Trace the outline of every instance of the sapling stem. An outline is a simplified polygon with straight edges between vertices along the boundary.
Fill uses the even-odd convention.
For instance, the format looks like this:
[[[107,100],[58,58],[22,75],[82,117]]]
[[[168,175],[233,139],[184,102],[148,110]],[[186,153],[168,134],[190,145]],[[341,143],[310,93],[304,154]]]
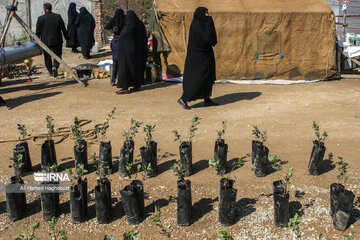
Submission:
[[[47,139],[48,141],[52,140],[52,137],[55,131],[54,130],[54,125],[53,121],[54,119],[49,115],[47,115],[46,118],[46,124],[47,122],[46,126],[48,129]]]
[[[226,132],[226,127],[227,121],[222,121],[222,128],[221,130],[217,130],[217,134],[218,136],[217,140],[220,141],[225,134]]]
[[[22,124],[17,124],[17,129],[18,129],[20,134],[19,139],[19,141],[24,142],[25,142],[25,137],[27,136],[27,132],[25,124],[21,125]]]
[[[258,141],[260,141],[264,143],[266,142],[267,138],[267,130],[262,131],[256,126],[258,125],[254,125],[253,128],[252,133]]]
[[[139,127],[141,126],[143,122],[135,120],[136,119],[131,118],[131,121],[130,126],[128,131],[124,131],[122,135],[123,136],[125,137],[125,146],[128,150],[130,148],[130,144],[131,142],[135,137],[138,132]]]
[[[320,133],[320,128],[318,124],[317,125],[316,121],[313,121],[313,123],[312,127],[314,130],[316,136],[319,143],[324,143],[326,138],[328,137],[328,133],[329,132],[325,131],[321,134]]]
[[[80,151],[86,146],[83,143],[84,137],[84,133],[85,133],[82,129],[78,117],[75,117],[74,121],[74,125],[71,126],[71,128],[74,139],[75,148]]]
[[[349,179],[347,175],[347,170],[349,167],[349,163],[344,162],[343,157],[338,156],[339,161],[335,164],[338,165],[338,170],[337,179],[339,184],[342,180],[343,182],[344,186]]]
[[[98,136],[99,133],[101,137],[101,141],[105,141],[106,137],[107,137],[106,134],[107,130],[109,127],[109,123],[111,119],[114,119],[114,115],[116,110],[116,108],[115,106],[107,116],[106,120],[101,125],[97,125],[95,128],[95,132]]]
[[[24,162],[22,161],[23,157],[23,155],[19,153],[20,154],[16,154],[16,155],[9,158],[10,160],[10,164],[13,164],[8,166],[10,167],[8,168],[14,168],[14,171],[16,179],[19,180],[21,177],[21,170],[24,165]]]

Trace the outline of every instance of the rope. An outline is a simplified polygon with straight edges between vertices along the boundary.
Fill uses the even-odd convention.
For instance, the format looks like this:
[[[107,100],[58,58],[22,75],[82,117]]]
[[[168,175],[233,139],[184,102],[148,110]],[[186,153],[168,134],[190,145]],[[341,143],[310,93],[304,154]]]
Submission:
[[[54,134],[52,136],[53,140],[54,138],[54,143],[57,144],[62,142],[66,139],[70,137],[70,139],[74,139],[74,138],[72,134],[71,127],[61,127],[56,129]],[[16,142],[20,142],[24,140],[31,140],[34,144],[39,145],[43,144],[36,141],[39,139],[43,139],[48,137],[48,134],[39,134],[35,136],[30,136],[21,140],[17,139],[0,141],[0,143]],[[84,140],[85,140],[90,144],[97,142],[97,136],[95,132],[96,127],[101,125],[102,124],[98,124],[92,129],[84,130]],[[81,123],[78,125],[82,126],[86,125],[92,122],[93,121],[89,120],[84,119],[79,121]]]

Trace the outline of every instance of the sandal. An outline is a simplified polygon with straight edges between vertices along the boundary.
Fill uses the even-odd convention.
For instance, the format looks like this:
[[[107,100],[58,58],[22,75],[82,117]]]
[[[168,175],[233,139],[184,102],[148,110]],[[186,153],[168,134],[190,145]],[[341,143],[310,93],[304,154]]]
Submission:
[[[126,90],[122,90],[116,91],[116,94],[128,94],[131,92],[129,90],[125,89]]]

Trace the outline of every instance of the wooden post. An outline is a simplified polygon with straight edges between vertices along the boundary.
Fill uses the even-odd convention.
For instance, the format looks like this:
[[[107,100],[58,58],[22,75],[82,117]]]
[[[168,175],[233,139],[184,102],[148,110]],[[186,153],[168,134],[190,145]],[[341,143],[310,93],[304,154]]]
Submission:
[[[10,12],[10,14],[8,10],[7,13],[7,20],[6,25],[1,36],[0,41],[0,46],[3,47],[5,46],[5,38],[11,22],[12,21],[12,17],[15,12],[13,11]],[[13,6],[16,6],[17,8],[18,2],[15,0],[13,0]]]
[[[32,31],[23,21],[15,12],[13,15],[13,16],[19,23],[27,32],[42,48],[45,51],[57,61],[62,64],[66,69],[75,79],[77,81],[85,86],[86,86],[84,82],[80,81],[78,77],[68,65],[59,57],[55,54],[38,38],[35,33],[32,32]]]

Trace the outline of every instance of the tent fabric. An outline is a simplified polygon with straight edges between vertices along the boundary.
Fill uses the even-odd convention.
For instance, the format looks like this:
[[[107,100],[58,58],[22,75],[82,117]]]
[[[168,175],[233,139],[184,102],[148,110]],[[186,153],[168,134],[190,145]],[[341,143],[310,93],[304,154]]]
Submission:
[[[162,55],[162,64],[168,72],[169,68],[177,70],[182,74],[185,60],[189,30],[194,11],[199,6],[207,7],[214,21],[218,37],[218,45],[214,48],[216,63],[217,79],[274,79],[307,80],[324,79],[336,75],[336,47],[335,21],[332,11],[326,0],[258,0],[254,1],[238,0],[196,0],[192,1],[182,0],[155,0],[154,5],[154,14],[162,17],[157,17],[163,36],[155,35],[158,41],[167,42],[170,47],[170,52],[158,47],[158,51],[166,51]],[[176,72],[168,74],[176,76]]]

